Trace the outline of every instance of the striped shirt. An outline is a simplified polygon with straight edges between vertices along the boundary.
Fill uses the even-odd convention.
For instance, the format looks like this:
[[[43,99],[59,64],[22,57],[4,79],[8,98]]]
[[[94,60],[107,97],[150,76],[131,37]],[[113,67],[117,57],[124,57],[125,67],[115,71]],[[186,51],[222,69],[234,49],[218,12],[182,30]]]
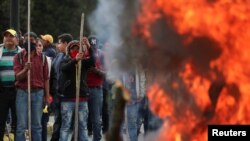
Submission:
[[[2,52],[2,56],[0,60],[0,82],[3,87],[14,87],[15,80],[15,76],[13,68],[13,59],[16,54],[21,51],[21,49],[17,47],[16,48],[15,50],[11,51],[10,52],[7,48],[3,47]]]

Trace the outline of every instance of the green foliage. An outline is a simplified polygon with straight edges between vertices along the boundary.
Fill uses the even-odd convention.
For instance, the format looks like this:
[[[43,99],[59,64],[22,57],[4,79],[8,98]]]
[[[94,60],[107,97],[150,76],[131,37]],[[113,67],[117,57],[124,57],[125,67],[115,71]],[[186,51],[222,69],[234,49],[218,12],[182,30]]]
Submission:
[[[1,32],[5,30],[5,29],[9,27],[9,23],[10,19],[9,21],[10,9],[10,5],[9,1],[11,0],[3,0],[3,1],[1,0],[0,5],[0,26],[1,24],[0,29]]]
[[[65,32],[70,33],[74,36],[75,40],[79,38],[81,14],[83,11],[85,14],[85,21],[84,34],[88,34],[90,30],[87,25],[87,18],[90,13],[96,8],[97,0],[39,0],[31,0],[31,31],[33,31],[40,35],[47,33],[52,34],[56,41],[57,36]],[[9,22],[10,24],[10,4],[11,0],[1,0],[0,5],[0,31],[2,32],[6,29],[10,27]],[[23,33],[27,32],[27,12],[28,10],[27,6],[28,0],[19,0],[19,5],[20,25],[20,29]]]

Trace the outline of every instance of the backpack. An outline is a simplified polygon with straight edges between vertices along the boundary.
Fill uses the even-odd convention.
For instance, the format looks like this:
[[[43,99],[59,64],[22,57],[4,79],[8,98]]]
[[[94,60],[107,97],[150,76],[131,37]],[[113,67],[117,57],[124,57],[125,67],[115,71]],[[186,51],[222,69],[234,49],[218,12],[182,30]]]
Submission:
[[[20,64],[22,65],[23,63],[22,57],[23,58],[22,54],[23,56],[22,52],[20,52],[16,55],[18,55],[18,59]],[[43,53],[42,55],[42,61],[44,67],[46,57]]]
[[[3,52],[3,44],[0,44],[0,59],[1,59]]]

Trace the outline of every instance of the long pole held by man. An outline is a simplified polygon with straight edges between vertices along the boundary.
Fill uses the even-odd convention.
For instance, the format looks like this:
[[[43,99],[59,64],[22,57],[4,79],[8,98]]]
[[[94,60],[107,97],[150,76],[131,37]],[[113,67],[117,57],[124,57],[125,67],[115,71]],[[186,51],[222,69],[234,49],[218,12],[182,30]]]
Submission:
[[[28,130],[29,140],[31,141],[32,137],[31,132],[31,91],[30,76],[30,68],[28,71]],[[28,36],[28,63],[30,63],[30,14],[31,16],[30,11],[30,0],[28,0],[28,20],[27,24]]]
[[[80,86],[81,70],[81,61],[82,63],[81,59],[76,66],[77,67],[76,70],[77,71],[76,76],[77,74],[76,79],[76,96],[75,111],[75,117],[74,132],[74,141],[78,141],[78,124],[79,108],[79,100],[80,90]],[[80,36],[79,41],[80,39],[80,44],[79,53],[82,53],[83,49],[82,48],[82,39],[83,35],[84,19],[84,13],[82,13],[81,18],[80,32]]]

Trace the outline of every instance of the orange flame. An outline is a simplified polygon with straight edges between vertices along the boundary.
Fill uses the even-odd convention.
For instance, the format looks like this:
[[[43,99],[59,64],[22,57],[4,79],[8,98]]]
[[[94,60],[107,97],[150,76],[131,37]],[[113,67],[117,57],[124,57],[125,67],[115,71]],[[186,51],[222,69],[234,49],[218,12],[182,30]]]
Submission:
[[[171,100],[171,99],[168,98],[163,89],[160,88],[159,85],[155,84],[156,85],[151,85],[153,86],[149,89],[148,98],[152,100],[151,101],[153,103],[151,107],[150,107],[152,111],[155,111],[158,116],[162,118],[165,118],[172,115],[173,111],[173,104]],[[168,105],[166,104],[167,102],[168,104]]]
[[[150,87],[148,93],[152,111],[163,118],[170,117],[169,122],[164,124],[162,128],[162,133],[157,140],[180,141],[186,140],[195,141],[203,141],[207,140],[206,136],[207,130],[207,124],[217,123],[228,124],[246,124],[250,122],[250,110],[249,105],[250,97],[249,93],[250,89],[250,64],[250,59],[249,57],[250,51],[248,43],[250,38],[250,19],[249,15],[250,9],[250,2],[246,0],[181,0],[143,0],[141,10],[137,20],[137,28],[133,32],[149,45],[149,47],[155,47],[157,41],[153,39],[152,26],[158,19],[164,19],[168,24],[170,23],[181,37],[185,37],[183,40],[184,47],[191,42],[197,37],[207,37],[218,43],[218,46],[222,51],[219,57],[209,62],[209,68],[210,72],[208,76],[204,76],[195,72],[196,67],[191,60],[184,61],[183,69],[179,72],[179,76],[184,84],[190,96],[194,98],[194,106],[188,106],[183,109],[182,117],[178,117],[178,113],[174,99],[170,95],[174,95],[164,90],[161,85],[155,84]],[[172,83],[173,89],[178,89],[179,83]],[[198,110],[194,108],[198,106]]]

